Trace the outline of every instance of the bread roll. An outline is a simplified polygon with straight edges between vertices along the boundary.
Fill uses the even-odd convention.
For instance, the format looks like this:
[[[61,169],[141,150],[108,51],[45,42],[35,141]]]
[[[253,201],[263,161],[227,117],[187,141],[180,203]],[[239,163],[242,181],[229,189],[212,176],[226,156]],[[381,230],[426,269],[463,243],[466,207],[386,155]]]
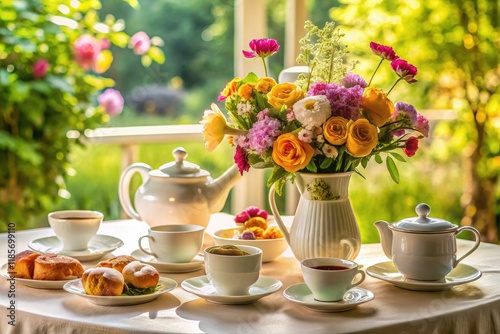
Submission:
[[[34,271],[35,264],[35,260],[40,254],[36,252],[30,250],[26,250],[15,255],[15,267],[13,271],[9,273],[14,277],[19,278],[32,279]]]
[[[90,268],[86,270],[83,274],[82,279],[82,285],[86,293],[90,295],[103,296],[119,296],[123,293],[124,283],[123,275],[118,271],[114,269],[105,267],[99,267],[97,268]]]
[[[125,282],[132,285],[137,288],[142,289],[150,287],[153,287],[157,285],[160,277],[159,273],[156,268],[150,265],[142,263],[138,261],[135,261],[130,263],[124,267],[122,272]]]
[[[112,268],[120,272],[122,272],[124,267],[128,264],[134,261],[138,260],[134,257],[126,255],[119,255],[121,256],[116,256],[116,257],[101,261],[95,266],[98,267],[103,267]]]
[[[35,259],[33,279],[38,280],[65,280],[82,276],[84,270],[80,262],[73,258],[67,256],[56,254],[44,254],[39,256]]]

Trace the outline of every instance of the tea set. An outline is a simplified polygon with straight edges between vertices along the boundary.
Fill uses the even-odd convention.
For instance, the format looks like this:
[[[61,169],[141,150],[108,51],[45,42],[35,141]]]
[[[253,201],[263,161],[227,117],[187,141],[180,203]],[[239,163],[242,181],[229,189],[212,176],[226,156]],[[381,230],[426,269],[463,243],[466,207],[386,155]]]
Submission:
[[[149,226],[148,233],[138,237],[138,249],[131,254],[141,261],[152,265],[161,272],[182,273],[200,270],[204,265],[206,275],[187,279],[180,284],[183,289],[210,302],[228,304],[243,304],[252,302],[280,290],[283,283],[277,279],[260,275],[263,254],[261,248],[242,244],[236,245],[247,255],[231,256],[211,253],[209,247],[199,254],[210,215],[221,210],[231,187],[240,177],[238,170],[232,167],[215,180],[211,179],[210,174],[198,166],[186,161],[187,151],[178,147],[173,153],[175,161],[164,165],[156,170],[143,163],[135,163],[125,169],[120,178],[119,193],[120,201],[125,212],[134,219],[146,222]],[[287,287],[283,292],[285,298],[315,311],[324,312],[337,312],[351,309],[374,298],[372,291],[358,287],[365,279],[365,273],[404,289],[424,291],[438,291],[481,278],[481,272],[471,266],[465,265],[460,262],[477,249],[480,243],[480,235],[476,229],[468,226],[460,227],[444,220],[429,217],[430,207],[426,204],[419,204],[416,208],[417,217],[404,219],[392,224],[382,220],[375,223],[380,235],[382,248],[385,254],[391,261],[375,264],[362,271],[356,262],[348,259],[331,257],[318,257],[303,259],[300,264],[304,282]],[[84,261],[94,260],[122,246],[123,242],[119,238],[96,234],[104,216],[97,211],[79,210],[68,210],[49,213],[48,219],[55,236],[32,241],[28,247],[43,253],[55,252]],[[457,258],[456,237],[466,229],[475,235],[475,243],[465,254]],[[130,199],[129,188],[132,176],[138,172],[142,178],[142,183],[135,194],[133,205]],[[146,238],[150,247],[143,246]]]

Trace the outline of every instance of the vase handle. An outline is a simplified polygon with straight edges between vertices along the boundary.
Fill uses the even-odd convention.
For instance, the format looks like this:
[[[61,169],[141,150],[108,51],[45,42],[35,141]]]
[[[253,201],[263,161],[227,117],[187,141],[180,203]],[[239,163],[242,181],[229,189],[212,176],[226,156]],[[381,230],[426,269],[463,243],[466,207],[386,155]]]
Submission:
[[[356,240],[352,238],[345,238],[340,240],[340,243],[344,250],[346,247],[344,246],[347,246],[348,250],[347,255],[344,256],[345,259],[349,260],[353,260],[354,258],[354,256],[358,247],[358,244]]]
[[[288,244],[290,245],[290,235],[287,228],[281,218],[281,216],[277,208],[275,200],[275,184],[273,184],[270,189],[269,192],[269,201],[270,207],[275,219],[283,234]]]

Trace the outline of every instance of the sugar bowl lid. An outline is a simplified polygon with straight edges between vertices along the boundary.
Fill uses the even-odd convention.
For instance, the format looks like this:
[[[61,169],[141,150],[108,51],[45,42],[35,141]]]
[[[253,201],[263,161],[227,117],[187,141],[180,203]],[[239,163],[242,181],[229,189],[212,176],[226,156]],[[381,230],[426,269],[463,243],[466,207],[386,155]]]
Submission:
[[[163,165],[157,170],[156,170],[151,173],[157,176],[175,178],[197,178],[201,177],[205,178],[211,175],[209,172],[200,168],[199,166],[193,163],[189,162],[185,160],[188,155],[186,150],[182,147],[177,147],[179,148],[174,149],[172,153],[175,161],[170,162]]]
[[[390,226],[395,229],[407,232],[428,232],[432,233],[441,232],[448,232],[455,229],[459,227],[458,226],[448,221],[441,219],[428,217],[431,210],[430,206],[424,203],[421,203],[416,206],[415,210],[418,216],[418,217],[407,218],[400,221]]]

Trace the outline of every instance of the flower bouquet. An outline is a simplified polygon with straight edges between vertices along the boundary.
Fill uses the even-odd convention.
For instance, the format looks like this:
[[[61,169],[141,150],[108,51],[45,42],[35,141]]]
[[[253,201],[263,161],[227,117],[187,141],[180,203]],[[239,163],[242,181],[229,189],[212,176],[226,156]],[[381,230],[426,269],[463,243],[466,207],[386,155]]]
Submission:
[[[254,39],[249,44],[251,50],[242,52],[245,57],[262,59],[266,75],[260,78],[254,73],[249,73],[245,78],[233,78],[221,92],[218,101],[225,101],[225,108],[228,112],[229,122],[215,103],[205,112],[202,122],[205,142],[208,151],[213,151],[228,134],[229,142],[236,150],[234,159],[241,173],[251,168],[273,168],[267,185],[276,184],[276,190],[279,194],[287,178],[293,181],[295,172],[324,173],[359,172],[358,166],[365,168],[372,157],[380,164],[384,161],[393,180],[399,183],[399,173],[394,159],[404,162],[406,157],[396,151],[400,148],[407,157],[412,157],[418,149],[419,140],[428,136],[429,128],[428,120],[417,112],[413,106],[404,102],[394,103],[387,97],[398,82],[405,81],[410,84],[416,82],[417,68],[397,56],[393,48],[372,42],[370,46],[373,54],[382,58],[369,81],[354,73],[356,63],[347,61],[348,52],[341,42],[342,36],[332,23],[327,23],[322,30],[308,21],[305,26],[308,34],[301,40],[301,55],[297,58],[298,63],[307,65],[309,72],[300,74],[295,82],[277,83],[273,78],[268,77],[265,59],[279,51],[279,44],[273,39]],[[384,61],[388,61],[397,77],[395,84],[386,92],[372,84],[375,74]]]

